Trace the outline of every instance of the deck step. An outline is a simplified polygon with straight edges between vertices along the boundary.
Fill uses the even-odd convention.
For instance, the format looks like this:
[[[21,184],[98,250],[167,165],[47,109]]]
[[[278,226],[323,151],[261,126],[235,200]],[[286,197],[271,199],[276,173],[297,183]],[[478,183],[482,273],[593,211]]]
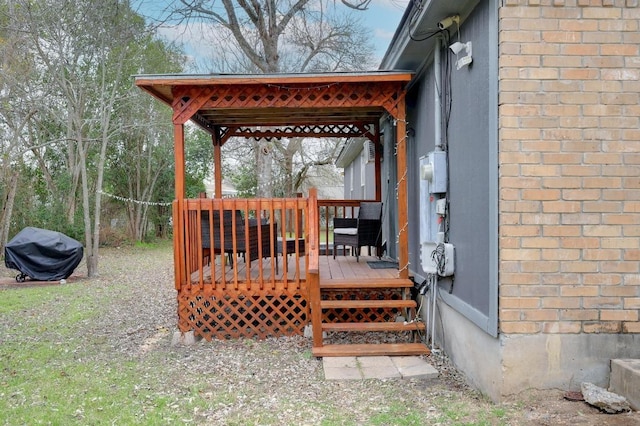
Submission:
[[[417,307],[417,303],[413,300],[322,300],[319,305],[323,309],[354,309],[377,308],[413,308]]]
[[[377,332],[408,331],[425,330],[425,323],[421,321],[417,321],[409,323],[401,322],[379,322],[357,323],[347,322],[349,323],[323,323],[322,326],[323,331],[340,331],[363,332]]]
[[[345,289],[372,288],[409,288],[413,287],[413,281],[409,279],[393,278],[370,278],[366,279],[343,279],[322,281],[320,285],[321,290],[324,289],[328,290]]]
[[[360,356],[394,356],[429,355],[430,351],[423,343],[401,343],[399,344],[345,344],[327,345],[320,347],[313,347],[312,352],[313,356],[318,357]]]

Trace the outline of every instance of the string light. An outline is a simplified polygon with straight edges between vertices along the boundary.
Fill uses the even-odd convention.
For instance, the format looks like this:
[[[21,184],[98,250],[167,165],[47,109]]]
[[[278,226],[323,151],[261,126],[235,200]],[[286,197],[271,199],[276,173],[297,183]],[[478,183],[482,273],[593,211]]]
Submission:
[[[332,87],[337,85],[340,83],[331,83],[329,84],[321,85],[310,87],[298,87],[286,86],[270,84],[266,84],[267,87],[272,88],[276,88],[280,90],[295,91],[304,91],[319,90]]]
[[[99,190],[98,193],[105,196],[121,201],[129,203],[144,205],[151,206],[168,206],[172,205],[172,202],[159,202],[143,201],[119,196],[105,192],[106,191]]]
[[[400,185],[404,180],[405,182],[407,174],[406,169],[404,173],[398,181],[396,185],[396,199],[399,199],[399,191]]]

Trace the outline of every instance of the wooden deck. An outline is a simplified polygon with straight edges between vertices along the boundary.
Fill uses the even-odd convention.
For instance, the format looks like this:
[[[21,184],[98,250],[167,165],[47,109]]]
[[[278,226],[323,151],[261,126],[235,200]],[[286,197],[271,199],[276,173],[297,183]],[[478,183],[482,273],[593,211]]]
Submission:
[[[332,280],[363,279],[398,278],[398,268],[380,269],[374,269],[366,262],[380,262],[375,256],[359,256],[361,261],[357,262],[355,256],[336,256],[336,260],[331,256],[320,256],[319,261],[321,282],[327,282]],[[288,256],[288,261],[285,266],[283,256],[278,257],[278,274],[274,263],[269,259],[257,259],[251,262],[249,273],[252,281],[258,280],[262,268],[262,276],[266,281],[285,282],[306,279],[305,272],[306,257],[301,258],[300,264],[296,264],[296,256]],[[216,275],[216,282],[235,282],[236,276],[239,283],[247,280],[247,264],[239,257],[233,269],[227,261],[224,269],[225,275],[223,281],[222,274],[221,256],[216,256],[216,264],[214,268]],[[211,284],[211,265],[203,266],[202,278],[198,270],[191,274],[192,284],[200,283],[201,278],[205,284]]]
[[[351,209],[358,207],[359,201],[340,200],[320,206],[315,191],[311,191],[309,199],[197,199],[174,203],[174,216],[184,223],[184,233],[178,233],[174,241],[175,258],[183,261],[176,263],[176,288],[178,292],[178,324],[181,331],[192,331],[205,339],[258,338],[299,335],[311,324],[314,356],[327,356],[352,353],[361,355],[427,353],[427,348],[411,342],[425,325],[413,322],[417,315],[417,302],[411,299],[412,280],[406,276],[407,268],[398,269],[398,263],[387,262],[380,268],[371,265],[383,263],[364,249],[359,259],[340,249],[335,259],[326,253],[329,248],[321,242],[319,223],[330,223],[332,219],[356,214]],[[381,332],[410,342],[387,344],[354,345],[343,340],[336,349],[334,340],[325,341],[324,334],[349,335],[364,332]],[[329,231],[324,228],[325,241],[330,241]],[[401,316],[412,321],[408,322],[397,321]]]

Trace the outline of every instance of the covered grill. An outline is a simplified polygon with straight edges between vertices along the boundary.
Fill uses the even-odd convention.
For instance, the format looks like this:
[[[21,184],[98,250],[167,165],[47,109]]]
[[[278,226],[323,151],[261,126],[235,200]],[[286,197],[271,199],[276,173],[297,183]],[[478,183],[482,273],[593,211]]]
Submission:
[[[83,255],[83,247],[81,243],[59,232],[32,227],[26,227],[15,236],[5,247],[5,267],[21,271],[16,277],[17,282],[23,282],[28,277],[33,280],[50,281],[65,279],[71,275],[82,259]]]

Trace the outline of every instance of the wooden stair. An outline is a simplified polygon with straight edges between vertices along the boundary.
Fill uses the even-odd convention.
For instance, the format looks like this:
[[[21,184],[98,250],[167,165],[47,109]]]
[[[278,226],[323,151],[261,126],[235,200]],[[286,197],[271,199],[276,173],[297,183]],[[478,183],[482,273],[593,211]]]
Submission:
[[[313,348],[313,355],[317,357],[331,357],[354,356],[403,356],[429,354],[428,348],[423,343],[403,343],[401,344],[357,344],[325,345],[319,348]]]
[[[319,324],[312,324],[315,333],[332,332],[417,332],[425,330],[425,324],[421,321],[415,321],[417,305],[415,301],[410,298],[410,290],[413,286],[413,282],[408,279],[392,279],[378,278],[361,280],[357,279],[333,280],[320,283],[321,300],[318,305],[323,313],[320,317],[325,317],[325,313],[330,310],[337,312],[348,312],[347,319],[341,318],[335,319],[331,322],[323,321]],[[360,344],[324,344],[324,338],[322,345],[314,345],[312,352],[315,357],[406,355],[415,355],[430,354],[429,350],[424,344],[414,342],[396,343]],[[392,300],[386,299],[354,297],[340,299],[330,299],[326,294],[336,294],[342,291],[362,296],[371,292],[398,292],[403,296],[399,299]],[[378,312],[402,312],[404,317],[414,321],[397,321],[393,318],[377,318],[373,321],[367,321],[367,310]],[[365,318],[358,321],[358,317]]]

